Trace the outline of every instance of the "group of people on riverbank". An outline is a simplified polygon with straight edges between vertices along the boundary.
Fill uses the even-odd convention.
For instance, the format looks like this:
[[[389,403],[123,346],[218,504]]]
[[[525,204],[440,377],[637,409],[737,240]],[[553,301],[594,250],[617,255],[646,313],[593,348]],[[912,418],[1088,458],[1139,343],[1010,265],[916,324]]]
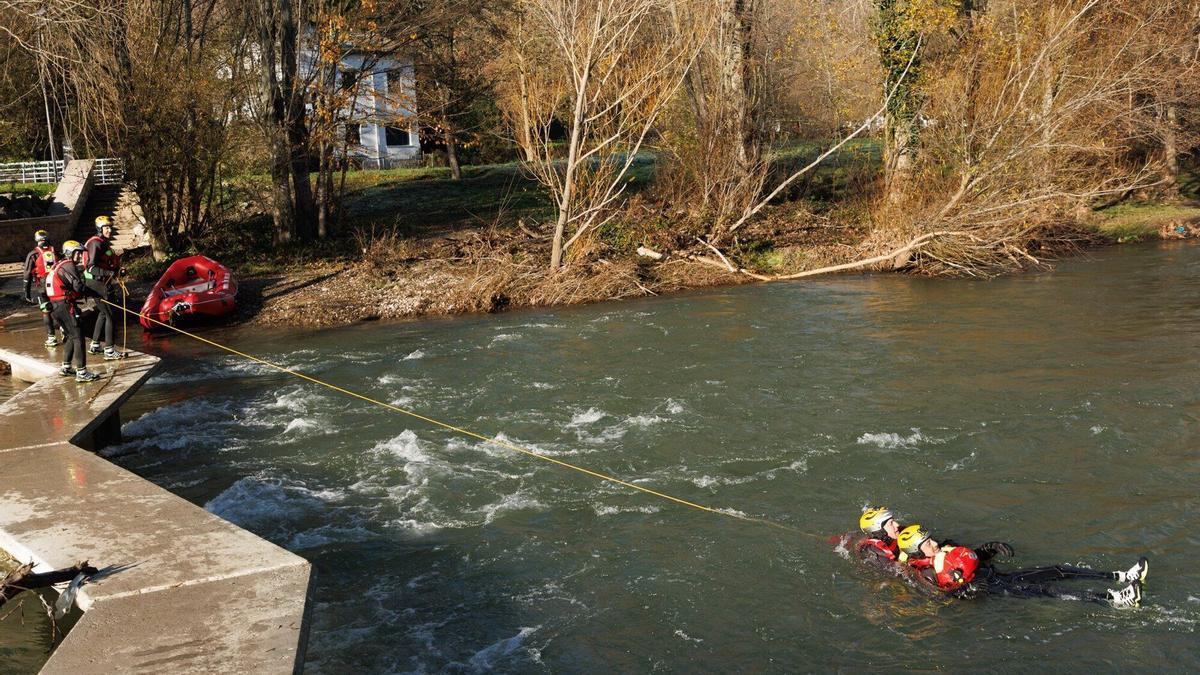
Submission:
[[[56,250],[46,231],[40,230],[34,234],[35,247],[26,256],[23,275],[25,301],[40,306],[47,335],[45,345],[52,349],[63,343],[64,349],[60,373],[79,382],[91,382],[100,378],[86,367],[87,354],[102,354],[105,360],[123,359],[127,354],[116,349],[114,341],[115,323],[111,306],[107,302],[113,295],[121,270],[120,256],[114,251],[112,243],[113,227],[110,217],[100,216],[95,219],[96,233],[83,244],[73,240],[64,241],[60,250]],[[90,345],[84,346],[85,307],[95,316]],[[62,334],[61,342],[57,334],[60,330]]]
[[[1128,570],[1109,572],[1062,565],[1001,571],[991,563],[996,557],[1011,557],[1014,553],[1012,545],[997,541],[987,542],[976,548],[962,546],[948,540],[938,542],[919,524],[902,525],[888,507],[870,507],[862,513],[859,523],[863,536],[855,541],[853,549],[859,558],[869,564],[898,572],[921,588],[963,599],[986,594],[1022,598],[1044,597],[1095,602],[1118,608],[1132,608],[1140,605],[1142,589],[1150,565],[1144,556]],[[1100,580],[1128,584],[1122,588],[1099,591],[1091,589],[1068,589],[1051,583],[1066,580]]]

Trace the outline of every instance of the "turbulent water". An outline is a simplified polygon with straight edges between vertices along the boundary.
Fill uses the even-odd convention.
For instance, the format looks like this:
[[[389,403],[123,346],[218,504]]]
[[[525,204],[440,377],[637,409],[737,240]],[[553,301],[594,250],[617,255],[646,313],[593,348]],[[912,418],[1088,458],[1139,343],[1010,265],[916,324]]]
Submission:
[[[745,287],[619,304],[281,335],[248,330],[210,333],[213,337],[368,395],[694,502],[788,524],[803,535],[680,506],[439,429],[174,338],[155,342],[167,366],[124,410],[126,443],[108,451],[120,464],[314,562],[317,572],[308,673],[501,670],[520,672],[688,672],[854,670],[877,667],[1013,670],[1199,670],[1200,574],[1195,568],[1200,458],[1196,451],[1200,382],[1200,246],[1116,248],[1039,274],[976,282],[882,276]],[[939,603],[843,559],[826,539],[854,527],[862,505],[881,502],[958,541],[1006,540],[1018,550],[1010,565],[1069,563],[1116,570],[1148,554],[1153,564],[1142,610],[1128,611],[1070,601],[997,599]]]

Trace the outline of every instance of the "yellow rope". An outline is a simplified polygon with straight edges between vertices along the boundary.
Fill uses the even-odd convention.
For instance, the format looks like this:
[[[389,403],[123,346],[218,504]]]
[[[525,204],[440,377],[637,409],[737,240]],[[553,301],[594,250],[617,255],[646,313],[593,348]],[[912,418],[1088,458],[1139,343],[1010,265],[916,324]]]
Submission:
[[[785,524],[699,504],[564,461],[536,452],[501,439],[486,436],[370,397],[344,388],[213,341],[149,317],[143,317],[153,323],[227,352],[362,401],[421,420],[429,424],[489,443],[611,483],[619,485],[698,510],[726,516],[743,521],[761,524],[795,533],[820,538],[816,535],[803,532]],[[119,307],[125,313],[134,313],[124,307]],[[107,304],[116,306],[104,299]]]

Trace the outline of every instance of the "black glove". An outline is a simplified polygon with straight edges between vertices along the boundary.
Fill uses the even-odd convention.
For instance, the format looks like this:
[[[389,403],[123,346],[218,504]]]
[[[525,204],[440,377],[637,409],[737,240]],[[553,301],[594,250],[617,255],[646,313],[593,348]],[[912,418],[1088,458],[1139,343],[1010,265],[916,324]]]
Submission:
[[[987,558],[998,556],[1011,557],[1015,554],[1012,545],[1002,542],[994,541],[983,543],[976,551],[980,558],[983,558],[985,553]]]
[[[31,293],[31,286],[29,283],[25,283],[23,290],[23,297],[26,303],[33,303],[33,299]]]

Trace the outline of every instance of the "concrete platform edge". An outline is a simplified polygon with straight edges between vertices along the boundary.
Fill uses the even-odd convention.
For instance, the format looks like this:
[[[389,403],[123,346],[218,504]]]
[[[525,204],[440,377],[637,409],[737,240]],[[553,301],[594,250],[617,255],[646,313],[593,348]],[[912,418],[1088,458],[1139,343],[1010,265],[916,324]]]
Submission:
[[[121,405],[158,369],[158,358],[135,353],[126,361],[104,365],[109,379],[100,385],[80,385],[58,376],[55,355],[41,347],[39,330],[0,330],[0,361],[21,361],[24,372],[42,375],[36,382],[0,405],[0,454],[23,466],[26,476],[47,476],[34,487],[18,470],[13,477],[0,476],[0,546],[20,560],[32,561],[40,572],[87,554],[97,542],[114,541],[106,552],[100,543],[93,565],[135,562],[128,570],[80,590],[78,601],[85,614],[51,656],[42,672],[150,672],[169,663],[171,672],[302,672],[311,621],[314,570],[308,561],[231,524],[84,449],[102,442],[96,435],[110,432]],[[80,467],[87,469],[80,497],[65,489],[52,493],[65,474]],[[184,559],[201,547],[222,563],[212,573],[206,563]],[[124,522],[102,512],[92,521],[88,503],[135,516]],[[179,616],[163,623],[155,618],[164,606]],[[133,546],[120,555],[123,528]],[[182,645],[194,645],[185,655]],[[189,536],[201,543],[181,541]]]

